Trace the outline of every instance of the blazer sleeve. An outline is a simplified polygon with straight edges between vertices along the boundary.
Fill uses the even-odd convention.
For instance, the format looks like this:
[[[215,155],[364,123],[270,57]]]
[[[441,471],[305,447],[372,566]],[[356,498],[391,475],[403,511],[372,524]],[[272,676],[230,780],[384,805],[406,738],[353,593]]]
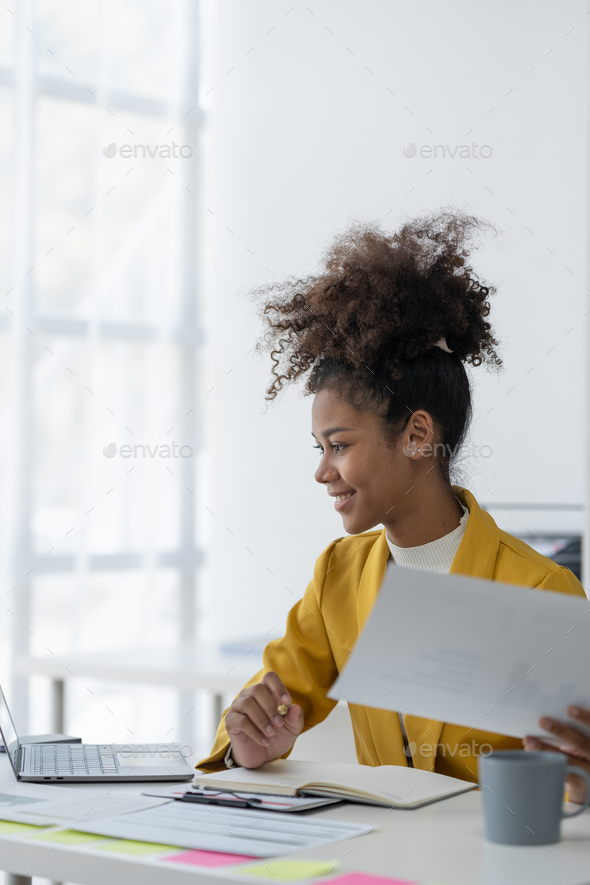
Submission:
[[[335,544],[330,544],[315,563],[314,576],[303,596],[288,613],[285,636],[270,642],[263,651],[263,667],[243,688],[249,687],[261,681],[266,672],[273,671],[277,673],[289,691],[294,702],[302,708],[306,731],[326,718],[337,702],[328,698],[327,693],[336,679],[338,673],[322,612],[322,599],[326,575],[330,570],[330,561]],[[210,755],[198,763],[196,767],[206,773],[225,769],[223,760],[229,746],[230,740],[225,727],[225,710],[219,725],[215,742]],[[290,751],[281,758],[287,758]]]
[[[562,566],[550,572],[547,576],[537,587],[537,589],[555,591],[583,597],[586,596],[583,586],[571,570]]]

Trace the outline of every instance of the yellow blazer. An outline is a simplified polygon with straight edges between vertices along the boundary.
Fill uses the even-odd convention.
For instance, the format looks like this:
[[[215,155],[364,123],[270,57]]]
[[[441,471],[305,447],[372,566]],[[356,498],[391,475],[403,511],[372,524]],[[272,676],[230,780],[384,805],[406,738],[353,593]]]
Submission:
[[[313,580],[288,614],[285,637],[269,642],[263,654],[263,668],[246,685],[257,684],[266,671],[276,671],[304,714],[304,731],[323,721],[337,703],[326,696],[344,665],[357,640],[378,593],[389,555],[385,529],[339,539],[330,544],[317,560]],[[482,509],[469,491],[454,486],[454,491],[470,511],[465,533],[452,564],[451,572],[546,590],[584,596],[584,590],[572,572],[538,553],[522,541],[499,529],[491,515]],[[477,756],[482,745],[489,744],[494,750],[523,748],[520,739],[421,718],[407,714],[404,721],[415,767],[477,782]],[[398,713],[351,704],[350,712],[359,763],[374,766],[389,764],[407,766]],[[230,742],[222,719],[211,755],[196,766],[206,772],[224,769],[223,759]]]

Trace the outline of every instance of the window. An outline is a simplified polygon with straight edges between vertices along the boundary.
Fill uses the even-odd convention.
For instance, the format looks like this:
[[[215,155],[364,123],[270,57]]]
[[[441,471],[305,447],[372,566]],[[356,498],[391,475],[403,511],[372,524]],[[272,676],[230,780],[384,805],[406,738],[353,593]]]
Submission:
[[[117,2],[29,1],[4,11],[0,48],[0,164],[4,198],[0,206],[0,240],[3,305],[0,320],[1,512],[0,548],[4,565],[1,669],[18,725],[24,732],[48,730],[47,686],[33,680],[34,705],[29,703],[28,679],[18,668],[22,657],[171,644],[194,636],[196,580],[200,557],[195,525],[199,444],[198,369],[200,342],[198,216],[200,110],[198,100],[198,3]],[[176,719],[173,693],[161,689],[157,714],[154,689],[108,688],[74,681],[69,699],[68,729],[84,728],[84,739],[124,740],[142,724],[155,741],[182,719],[183,740],[191,729],[190,698],[181,697],[182,715]]]

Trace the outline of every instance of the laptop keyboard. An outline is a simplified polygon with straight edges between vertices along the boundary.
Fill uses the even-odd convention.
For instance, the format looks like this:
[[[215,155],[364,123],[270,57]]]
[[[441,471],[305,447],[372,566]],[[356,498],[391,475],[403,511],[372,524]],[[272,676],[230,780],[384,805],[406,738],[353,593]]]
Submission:
[[[50,776],[116,774],[118,769],[112,747],[101,745],[54,745],[32,744],[29,748],[33,755],[33,771],[35,775]]]

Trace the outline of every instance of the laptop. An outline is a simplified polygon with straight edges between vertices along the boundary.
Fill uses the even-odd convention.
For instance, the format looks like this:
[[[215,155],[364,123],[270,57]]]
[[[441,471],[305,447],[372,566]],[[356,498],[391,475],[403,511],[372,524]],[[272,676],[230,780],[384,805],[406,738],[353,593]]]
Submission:
[[[20,743],[3,691],[0,686],[0,735],[16,779],[21,782],[42,783],[52,782],[67,783],[150,781],[190,781],[196,772],[188,763],[179,744],[114,744]]]

